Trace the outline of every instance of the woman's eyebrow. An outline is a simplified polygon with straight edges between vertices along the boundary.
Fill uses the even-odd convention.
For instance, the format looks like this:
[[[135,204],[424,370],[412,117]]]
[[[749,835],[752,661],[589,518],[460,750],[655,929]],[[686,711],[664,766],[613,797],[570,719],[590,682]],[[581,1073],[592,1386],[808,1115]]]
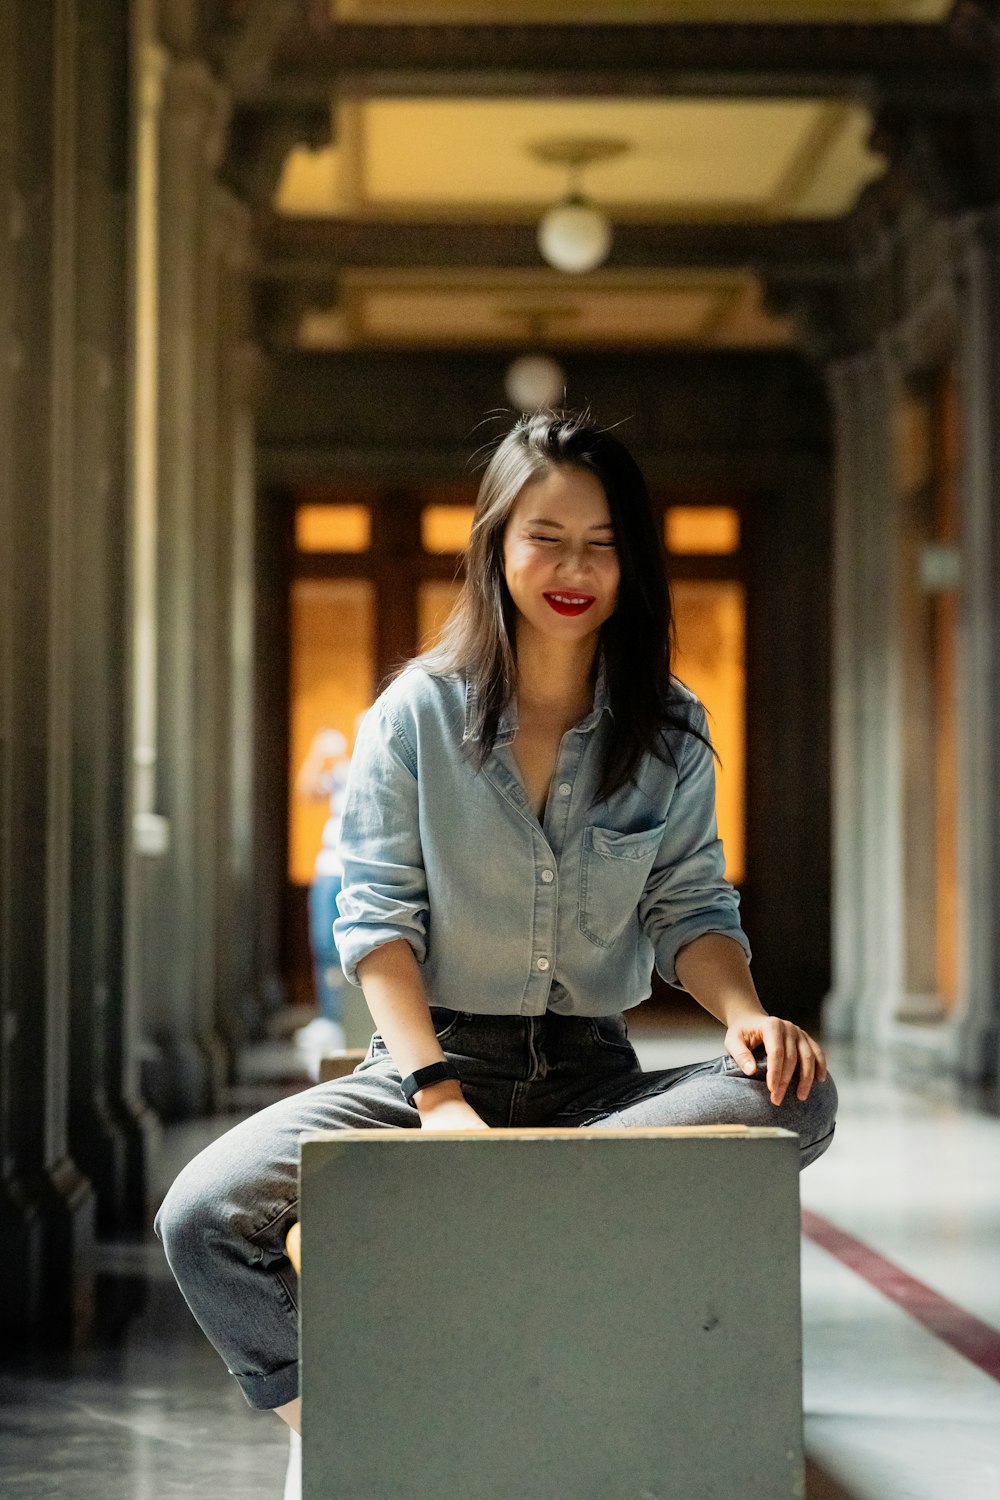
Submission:
[[[530,519],[524,524],[531,525],[539,525],[561,530],[565,529],[563,524],[551,519],[538,517]],[[612,524],[610,523],[598,523],[587,529],[591,531],[604,530],[613,530]]]

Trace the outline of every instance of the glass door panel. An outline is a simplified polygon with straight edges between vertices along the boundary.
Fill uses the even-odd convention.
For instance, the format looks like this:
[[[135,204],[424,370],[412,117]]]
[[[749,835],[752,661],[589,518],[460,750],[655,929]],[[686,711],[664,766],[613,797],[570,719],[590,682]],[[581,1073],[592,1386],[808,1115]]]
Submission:
[[[906,1001],[902,1015],[908,1019],[935,1019],[954,1005],[958,992],[958,931],[960,902],[957,850],[957,693],[956,670],[959,596],[959,551],[957,403],[954,378],[946,373],[930,388],[905,394],[895,414],[896,475],[900,493],[899,555],[903,728]]]
[[[706,707],[712,739],[722,763],[716,765],[718,822],[726,853],[726,875],[735,884],[745,877],[745,593],[742,583],[726,580],[676,580],[670,585],[677,639],[672,671],[694,692]]]
[[[349,755],[354,743],[356,721],[374,699],[374,590],[371,581],[354,579],[295,579],[291,591],[290,660],[289,878],[293,884],[309,885],[329,809],[328,798],[305,795],[297,789],[297,780],[317,735],[325,729],[336,729],[343,735]]]
[[[418,588],[417,613],[419,652],[428,649],[444,624],[460,592],[460,583],[450,580],[422,582]]]

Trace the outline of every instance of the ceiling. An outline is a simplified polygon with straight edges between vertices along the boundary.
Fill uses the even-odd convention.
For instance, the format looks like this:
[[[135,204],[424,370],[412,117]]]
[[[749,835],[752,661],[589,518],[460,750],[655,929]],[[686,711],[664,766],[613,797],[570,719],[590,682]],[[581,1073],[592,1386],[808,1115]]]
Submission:
[[[344,102],[336,109],[335,146],[314,152],[298,147],[288,158],[275,201],[281,213],[312,215],[377,214],[386,218],[522,217],[563,197],[569,183],[566,168],[536,160],[531,153],[532,143],[559,137],[600,137],[622,140],[628,149],[618,158],[585,169],[585,192],[614,215],[675,221],[836,216],[850,209],[861,187],[881,171],[882,162],[866,145],[872,122],[862,106],[811,100],[536,100],[521,98],[490,100],[410,98]]]
[[[571,282],[555,273],[500,270],[486,273],[446,269],[406,275],[382,271],[347,272],[342,277],[336,306],[307,310],[299,323],[298,338],[301,348],[314,350],[386,347],[516,347],[544,342],[566,346],[660,347],[666,345],[705,347],[780,347],[793,341],[789,323],[765,310],[756,278],[748,273],[596,272]]]
[[[886,162],[870,145],[873,117],[858,97],[546,97],[543,74],[526,93],[524,74],[511,74],[511,93],[486,98],[434,95],[421,85],[410,96],[353,88],[331,103],[334,144],[315,150],[297,146],[287,155],[272,205],[284,220],[362,222],[391,237],[393,225],[532,223],[568,190],[568,171],[533,156],[533,143],[564,137],[606,137],[627,143],[620,156],[585,168],[581,186],[615,223],[712,226],[834,220],[850,212],[864,187],[883,173]],[[745,264],[697,274],[666,265],[636,272],[606,267],[585,276],[568,276],[545,267],[514,270],[499,258],[492,268],[442,264],[414,270],[355,266],[331,278],[327,292],[313,287],[297,325],[297,343],[304,348],[523,346],[538,339],[560,345],[771,347],[792,342],[791,326],[768,311],[759,281]],[[951,9],[946,0],[586,0],[329,0],[332,21],[350,26],[537,23],[564,24],[643,22],[935,23]]]
[[[368,24],[476,24],[535,23],[539,24],[768,22],[773,23],[874,23],[892,21],[932,22],[940,19],[950,10],[952,0],[329,0],[332,20]]]

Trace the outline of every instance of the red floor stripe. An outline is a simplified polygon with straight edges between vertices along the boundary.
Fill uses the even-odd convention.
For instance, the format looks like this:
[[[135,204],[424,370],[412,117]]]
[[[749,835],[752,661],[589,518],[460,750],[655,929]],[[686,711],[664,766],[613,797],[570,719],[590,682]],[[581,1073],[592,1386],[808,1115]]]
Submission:
[[[994,1379],[1000,1382],[1000,1332],[901,1269],[879,1253],[814,1212],[802,1210],[803,1233],[902,1308],[932,1333]]]

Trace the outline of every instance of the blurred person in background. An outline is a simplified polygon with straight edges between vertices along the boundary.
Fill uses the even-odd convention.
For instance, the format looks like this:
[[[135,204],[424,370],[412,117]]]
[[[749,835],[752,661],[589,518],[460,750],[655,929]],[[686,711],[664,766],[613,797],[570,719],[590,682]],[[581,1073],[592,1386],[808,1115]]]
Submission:
[[[306,1054],[311,1077],[318,1077],[319,1058],[326,1052],[345,1047],[343,1023],[343,992],[346,984],[332,928],[337,915],[337,897],[342,887],[343,869],[338,848],[343,803],[350,763],[345,736],[337,729],[326,725],[316,732],[295,782],[295,794],[307,800],[329,802],[329,814],[325,822],[308,897],[310,944],[318,1015],[294,1034],[297,1047]]]

